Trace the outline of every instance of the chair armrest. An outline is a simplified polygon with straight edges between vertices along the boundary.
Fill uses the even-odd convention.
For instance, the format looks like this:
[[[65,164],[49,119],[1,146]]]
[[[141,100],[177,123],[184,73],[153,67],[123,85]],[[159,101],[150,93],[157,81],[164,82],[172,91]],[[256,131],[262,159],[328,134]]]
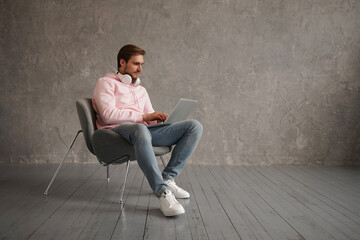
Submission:
[[[134,149],[131,143],[130,143],[124,138],[120,135],[110,130],[104,129],[100,129],[95,131],[92,137],[93,147],[95,154],[100,162],[105,163],[109,163],[122,158],[127,157],[124,163],[127,159],[134,160],[136,159]],[[116,162],[119,163],[121,162]]]

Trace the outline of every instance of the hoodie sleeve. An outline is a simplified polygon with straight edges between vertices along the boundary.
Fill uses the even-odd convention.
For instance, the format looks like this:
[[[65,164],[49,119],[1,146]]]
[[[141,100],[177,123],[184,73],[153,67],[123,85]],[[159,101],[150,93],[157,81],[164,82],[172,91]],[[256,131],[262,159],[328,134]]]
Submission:
[[[150,114],[155,112],[155,110],[153,108],[148,94],[146,90],[146,100],[144,108],[144,113],[146,114]],[[150,124],[155,124],[158,122],[156,121],[148,121],[147,124],[152,125]]]
[[[107,78],[100,78],[97,83],[94,89],[94,93],[95,111],[99,114],[101,118],[104,123],[109,125],[120,124],[128,122],[139,123],[143,121],[142,115],[144,114],[127,109],[124,109],[116,107],[115,88],[115,83],[111,80]]]
[[[149,96],[146,90],[145,89],[146,93],[146,101],[144,107],[144,113],[147,114],[154,113],[155,111],[152,106]]]

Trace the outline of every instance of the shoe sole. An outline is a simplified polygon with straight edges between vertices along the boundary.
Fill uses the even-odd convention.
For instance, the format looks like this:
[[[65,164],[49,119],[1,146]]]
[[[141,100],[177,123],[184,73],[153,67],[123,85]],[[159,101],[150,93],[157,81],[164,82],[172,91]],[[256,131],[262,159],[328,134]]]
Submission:
[[[184,197],[179,197],[175,196],[176,199],[186,199],[190,198],[190,196]]]
[[[164,216],[169,217],[170,217],[183,214],[185,213],[185,210],[179,211],[177,211],[165,213],[160,209]]]

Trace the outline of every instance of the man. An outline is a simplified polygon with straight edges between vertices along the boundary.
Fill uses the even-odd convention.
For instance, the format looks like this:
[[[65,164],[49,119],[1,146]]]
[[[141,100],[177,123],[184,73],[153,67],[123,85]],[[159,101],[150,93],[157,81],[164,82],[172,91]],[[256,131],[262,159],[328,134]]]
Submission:
[[[144,87],[140,86],[139,74],[141,73],[144,60],[145,51],[134,45],[126,45],[120,49],[117,59],[118,72],[108,74],[98,80],[94,90],[93,105],[97,115],[97,127],[110,129],[119,134],[133,144],[137,160],[140,168],[146,177],[154,193],[160,200],[160,209],[165,216],[173,216],[184,213],[185,211],[181,204],[175,198],[189,198],[191,194],[176,185],[174,178],[179,175],[185,166],[186,161],[191,155],[195,149],[201,137],[203,128],[201,124],[195,120],[187,120],[169,125],[162,126],[158,127],[148,128],[147,125],[165,121],[168,116],[166,113],[155,112],[150,101],[148,94]],[[169,162],[161,174],[159,170],[152,146],[169,146],[175,145]]]

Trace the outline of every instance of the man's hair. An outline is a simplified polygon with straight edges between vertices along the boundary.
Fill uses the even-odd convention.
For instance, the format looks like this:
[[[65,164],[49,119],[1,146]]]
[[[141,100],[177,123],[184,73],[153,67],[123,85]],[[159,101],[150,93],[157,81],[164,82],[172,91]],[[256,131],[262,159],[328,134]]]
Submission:
[[[120,59],[124,59],[126,63],[127,63],[130,58],[135,55],[145,55],[145,50],[144,50],[137,46],[135,45],[130,44],[123,46],[119,51],[117,57],[117,65],[119,70],[120,66]]]

